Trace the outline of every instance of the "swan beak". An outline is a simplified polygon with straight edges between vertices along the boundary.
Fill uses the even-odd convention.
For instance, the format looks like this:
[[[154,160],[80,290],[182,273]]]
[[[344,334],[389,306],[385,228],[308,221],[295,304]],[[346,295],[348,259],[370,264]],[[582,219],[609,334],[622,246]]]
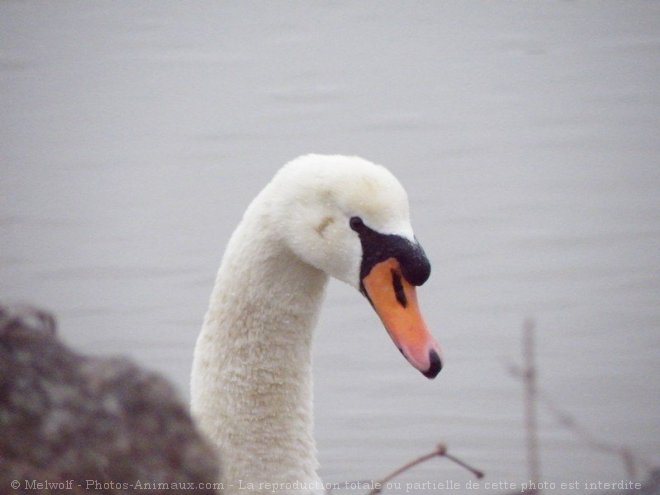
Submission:
[[[433,379],[440,372],[442,365],[439,346],[429,332],[420,312],[418,305],[415,286],[409,283],[402,275],[400,265],[396,258],[392,257],[374,265],[369,273],[364,277],[362,281],[366,294],[395,344],[407,360],[417,369],[429,379]]]

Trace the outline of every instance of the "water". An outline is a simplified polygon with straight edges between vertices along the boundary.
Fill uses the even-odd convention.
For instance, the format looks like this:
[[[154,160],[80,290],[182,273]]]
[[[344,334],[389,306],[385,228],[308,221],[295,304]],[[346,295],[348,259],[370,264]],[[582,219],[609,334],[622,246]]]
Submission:
[[[416,233],[433,262],[433,276],[419,292],[426,318],[445,350],[447,365],[436,381],[428,382],[402,360],[364,299],[351,288],[332,282],[315,339],[316,429],[323,479],[334,481],[380,477],[443,440],[454,453],[487,472],[487,481],[526,481],[521,385],[508,369],[519,361],[521,325],[527,315],[536,319],[540,387],[546,395],[601,440],[628,447],[651,463],[660,463],[659,381],[660,207],[660,5],[652,2],[462,2],[152,3],[76,2],[40,3],[11,1],[0,4],[0,156],[0,298],[43,305],[56,313],[64,340],[84,353],[125,355],[168,376],[187,398],[192,351],[223,248],[246,205],[283,163],[305,152],[356,154],[388,166],[408,188]],[[551,481],[627,479],[622,462],[614,455],[593,451],[541,406],[542,478]],[[408,473],[402,480],[457,482],[465,494],[469,473],[439,459]]]

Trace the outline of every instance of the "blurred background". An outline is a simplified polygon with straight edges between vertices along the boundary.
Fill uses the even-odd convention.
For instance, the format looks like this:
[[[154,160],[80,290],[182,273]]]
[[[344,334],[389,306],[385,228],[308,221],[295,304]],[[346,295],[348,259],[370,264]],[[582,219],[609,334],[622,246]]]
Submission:
[[[246,206],[283,163],[305,152],[355,154],[387,166],[409,191],[414,229],[432,262],[433,276],[419,291],[422,311],[445,352],[446,367],[435,381],[427,381],[402,359],[364,298],[351,288],[332,281],[315,338],[315,402],[317,439],[324,481],[378,478],[443,440],[452,452],[487,472],[485,481],[527,481],[522,381],[511,370],[520,365],[523,320],[535,319],[538,386],[547,402],[538,404],[541,479],[554,482],[641,479],[660,459],[660,3],[643,1],[483,2],[296,2],[55,2],[3,1],[0,10],[0,300],[42,305],[56,314],[63,339],[81,353],[127,355],[145,367],[166,374],[187,401],[192,351],[224,247]],[[404,475],[403,481],[457,481],[462,494],[470,474],[444,460],[433,460]],[[629,448],[637,470],[631,475],[620,456],[595,447],[585,433],[613,448]]]

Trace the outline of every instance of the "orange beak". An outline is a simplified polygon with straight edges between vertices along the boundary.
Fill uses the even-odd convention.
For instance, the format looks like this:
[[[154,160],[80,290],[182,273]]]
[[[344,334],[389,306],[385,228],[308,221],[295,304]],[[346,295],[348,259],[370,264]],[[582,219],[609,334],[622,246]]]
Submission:
[[[408,282],[401,272],[401,266],[395,257],[391,257],[374,265],[366,276],[362,280],[365,291],[369,299],[397,347],[410,363],[427,377],[432,379],[440,372],[442,365],[439,346],[435,340],[430,334],[419,310],[416,294],[415,286]]]

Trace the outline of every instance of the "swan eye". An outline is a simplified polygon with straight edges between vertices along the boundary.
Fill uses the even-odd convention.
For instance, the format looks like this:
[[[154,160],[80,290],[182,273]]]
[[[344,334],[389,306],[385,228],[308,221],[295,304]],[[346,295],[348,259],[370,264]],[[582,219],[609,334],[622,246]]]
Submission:
[[[354,216],[350,218],[350,226],[353,230],[358,231],[362,226],[363,228],[364,224],[361,218],[357,216]]]

